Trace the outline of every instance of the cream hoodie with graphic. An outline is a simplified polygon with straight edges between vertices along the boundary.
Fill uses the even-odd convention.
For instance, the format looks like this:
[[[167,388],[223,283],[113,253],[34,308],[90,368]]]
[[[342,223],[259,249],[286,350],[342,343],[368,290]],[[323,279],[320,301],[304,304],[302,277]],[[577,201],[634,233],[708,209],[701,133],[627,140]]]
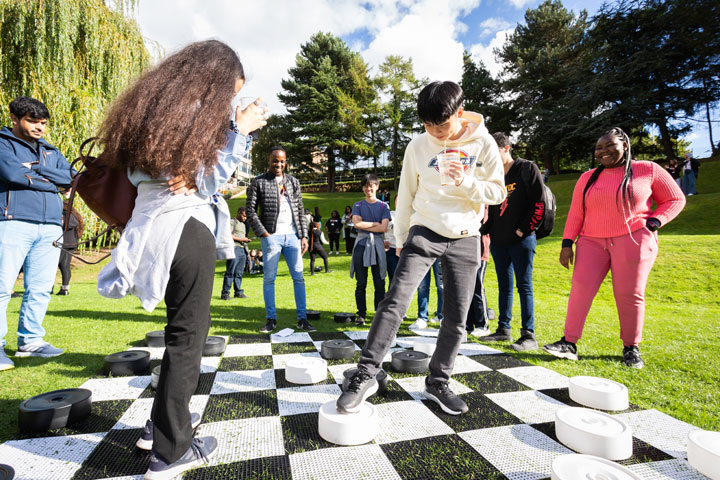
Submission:
[[[411,141],[406,148],[399,185],[394,231],[398,247],[403,247],[411,226],[420,225],[448,238],[460,238],[479,235],[484,204],[493,205],[502,203],[507,194],[504,184],[504,171],[497,144],[485,127],[482,115],[465,111],[460,119],[463,125],[468,127],[460,139],[446,141],[447,151],[458,151],[464,168],[464,178],[460,186],[450,185],[442,186],[436,155],[445,151],[443,143],[425,132]]]

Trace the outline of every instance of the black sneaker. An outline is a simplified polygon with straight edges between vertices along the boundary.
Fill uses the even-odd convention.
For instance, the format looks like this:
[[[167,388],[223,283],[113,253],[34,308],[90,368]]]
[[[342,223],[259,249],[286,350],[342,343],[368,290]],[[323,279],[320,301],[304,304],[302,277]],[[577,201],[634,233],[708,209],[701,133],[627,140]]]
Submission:
[[[447,382],[441,382],[429,383],[426,376],[424,394],[426,398],[433,401],[438,404],[443,411],[452,415],[458,415],[465,413],[469,410],[467,404],[450,390]]]
[[[56,294],[56,295],[61,296],[65,296],[69,295],[69,290],[61,287],[59,291]]]
[[[358,368],[356,372],[349,379],[346,390],[341,394],[336,403],[337,410],[341,413],[358,413],[362,404],[366,399],[377,392],[378,388],[378,382],[374,377],[362,369]]]
[[[273,331],[276,327],[276,319],[267,319],[267,322],[260,330],[261,333],[269,333]]]
[[[153,443],[153,423],[151,419],[147,420],[141,436],[136,443],[137,447],[143,450],[151,450]],[[198,413],[192,412],[191,415],[191,426],[194,430],[201,422],[201,418]]]
[[[248,296],[241,292],[237,292],[234,294],[234,298],[248,298]]]
[[[521,330],[521,337],[509,347],[517,351],[534,350],[538,350],[538,345],[534,333],[528,330]]]
[[[365,318],[362,316],[360,316],[358,315],[355,320],[354,322],[356,326],[361,326],[365,325]]]
[[[498,328],[495,333],[491,334],[487,336],[480,337],[479,340],[485,342],[511,341],[512,341],[511,329],[507,328]]]
[[[543,350],[552,355],[559,358],[564,358],[572,360],[578,360],[577,349],[576,344],[570,342],[566,340],[564,336],[559,341],[549,344],[543,345]]]
[[[623,349],[623,363],[627,366],[633,368],[640,369],[644,367],[644,362],[641,357],[639,349],[637,346],[625,346]]]
[[[197,466],[207,463],[209,457],[214,453],[217,448],[217,440],[213,437],[209,436],[200,438],[193,438],[192,443],[190,447],[185,454],[176,461],[170,464],[153,452],[150,461],[149,468],[144,478],[150,480],[166,480],[174,479],[182,473]]]
[[[220,299],[223,300],[229,300],[230,298],[229,293],[222,293]]]
[[[312,332],[316,331],[316,328],[311,325],[307,320],[308,319],[299,319],[297,324],[297,328],[300,330],[304,330],[308,332]]]

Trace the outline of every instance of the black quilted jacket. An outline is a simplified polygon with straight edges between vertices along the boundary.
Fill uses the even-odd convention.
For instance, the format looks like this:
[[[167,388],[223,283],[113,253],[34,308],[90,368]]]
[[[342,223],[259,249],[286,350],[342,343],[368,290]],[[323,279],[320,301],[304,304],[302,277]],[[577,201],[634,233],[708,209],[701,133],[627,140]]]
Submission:
[[[271,234],[275,232],[279,208],[280,192],[275,177],[275,173],[268,172],[254,178],[247,190],[247,201],[246,205],[248,221],[256,235],[262,237],[266,232]],[[304,208],[299,183],[297,179],[290,175],[284,174],[284,184],[291,207],[294,222],[299,238],[308,238]]]

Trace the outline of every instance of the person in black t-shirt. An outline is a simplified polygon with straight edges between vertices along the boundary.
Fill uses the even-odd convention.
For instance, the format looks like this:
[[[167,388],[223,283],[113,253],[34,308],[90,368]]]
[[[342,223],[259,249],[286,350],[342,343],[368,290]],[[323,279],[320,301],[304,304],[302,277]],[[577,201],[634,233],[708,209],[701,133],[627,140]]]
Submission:
[[[333,254],[333,245],[334,247],[334,254],[339,256],[339,246],[340,238],[342,227],[342,222],[338,210],[333,210],[331,214],[331,218],[326,222],[326,226],[328,231],[329,236],[330,248],[330,254]]]
[[[490,206],[488,222],[483,225],[481,230],[483,234],[490,234],[490,251],[494,260],[498,283],[498,298],[499,310],[498,327],[495,333],[480,338],[481,341],[512,341],[510,321],[512,317],[513,278],[514,274],[521,303],[521,314],[522,322],[520,338],[510,346],[516,350],[533,350],[538,348],[534,333],[534,307],[532,273],[536,242],[535,231],[542,220],[545,208],[543,200],[543,185],[540,170],[535,163],[522,159],[513,159],[511,155],[511,147],[508,136],[500,132],[493,135],[498,144],[505,172],[505,183],[508,194],[502,204]]]

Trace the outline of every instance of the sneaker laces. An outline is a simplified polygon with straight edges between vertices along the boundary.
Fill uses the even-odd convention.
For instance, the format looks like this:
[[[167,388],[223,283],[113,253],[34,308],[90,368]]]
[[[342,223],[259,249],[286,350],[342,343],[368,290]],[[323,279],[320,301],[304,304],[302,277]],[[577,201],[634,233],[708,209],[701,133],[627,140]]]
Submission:
[[[438,391],[440,393],[447,396],[449,395],[453,395],[455,394],[451,391],[447,382],[438,382],[434,384],[434,386]]]
[[[197,438],[193,440],[191,444],[191,448],[196,459],[197,458],[202,458],[205,463],[209,462],[208,461],[208,458],[201,447],[202,443],[199,439],[197,439]]]
[[[354,393],[358,393],[361,385],[373,377],[371,375],[359,369],[351,378],[348,385],[347,390]]]

